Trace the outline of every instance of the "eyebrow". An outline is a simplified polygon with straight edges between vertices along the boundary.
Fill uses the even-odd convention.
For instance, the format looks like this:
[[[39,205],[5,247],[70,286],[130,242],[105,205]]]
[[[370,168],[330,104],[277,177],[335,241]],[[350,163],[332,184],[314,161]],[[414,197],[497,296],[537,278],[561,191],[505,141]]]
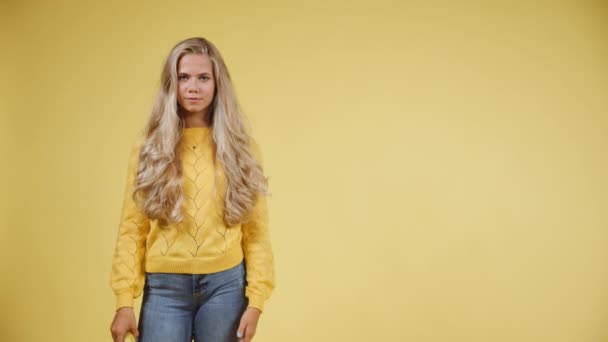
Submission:
[[[183,72],[179,72],[178,75],[184,75],[191,76],[190,74]],[[210,73],[206,72],[199,74],[199,76],[206,75],[211,75]]]

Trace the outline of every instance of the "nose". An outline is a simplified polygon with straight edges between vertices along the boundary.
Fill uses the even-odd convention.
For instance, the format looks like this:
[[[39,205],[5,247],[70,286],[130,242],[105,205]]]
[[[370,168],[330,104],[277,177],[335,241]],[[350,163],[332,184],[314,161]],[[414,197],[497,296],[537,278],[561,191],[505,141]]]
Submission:
[[[192,80],[188,80],[187,91],[190,92],[198,92],[198,84],[196,80],[194,79],[195,80],[190,79]]]

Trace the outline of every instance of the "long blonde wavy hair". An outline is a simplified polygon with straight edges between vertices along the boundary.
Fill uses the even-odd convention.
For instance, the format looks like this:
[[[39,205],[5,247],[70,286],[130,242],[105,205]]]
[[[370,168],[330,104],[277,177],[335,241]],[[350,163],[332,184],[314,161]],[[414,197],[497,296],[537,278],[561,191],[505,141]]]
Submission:
[[[182,222],[184,217],[181,208],[184,200],[182,175],[183,171],[178,149],[185,123],[180,107],[177,101],[178,81],[177,65],[182,57],[189,54],[203,54],[208,56],[212,62],[215,81],[215,95],[209,109],[214,149],[214,162],[222,164],[226,177],[226,184],[224,222],[229,227],[246,221],[259,193],[266,196],[268,189],[268,179],[264,175],[261,165],[252,151],[251,143],[255,143],[244,127],[244,117],[236,96],[229,72],[219,51],[209,40],[199,37],[182,40],[172,48],[164,63],[158,94],[143,134],[145,138],[141,147],[134,190],[132,196],[138,203],[147,217],[158,220],[162,228],[169,224]],[[217,166],[215,176],[217,180]]]

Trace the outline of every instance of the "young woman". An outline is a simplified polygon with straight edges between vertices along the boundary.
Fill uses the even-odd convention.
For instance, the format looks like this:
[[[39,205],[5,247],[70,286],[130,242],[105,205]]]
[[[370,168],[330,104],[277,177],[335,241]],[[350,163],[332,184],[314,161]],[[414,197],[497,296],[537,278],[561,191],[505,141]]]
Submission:
[[[160,89],[148,123],[131,148],[126,186],[116,244],[112,262],[111,285],[116,298],[116,313],[110,329],[115,342],[122,342],[128,331],[142,342],[191,342],[250,341],[253,337],[265,303],[275,286],[274,260],[269,236],[267,206],[268,180],[263,173],[260,148],[246,130],[228,70],[217,48],[205,38],[191,38],[178,43],[169,53],[162,70]],[[133,310],[133,300],[143,294],[138,327]]]

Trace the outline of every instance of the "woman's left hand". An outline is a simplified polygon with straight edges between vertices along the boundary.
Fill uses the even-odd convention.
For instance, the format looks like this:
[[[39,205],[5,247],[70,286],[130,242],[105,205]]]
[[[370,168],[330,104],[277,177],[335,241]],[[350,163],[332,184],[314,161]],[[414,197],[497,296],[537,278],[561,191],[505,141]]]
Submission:
[[[253,338],[255,334],[259,318],[262,312],[258,309],[253,307],[248,307],[243,314],[240,323],[239,327],[237,331],[237,335],[242,342],[250,342]]]

